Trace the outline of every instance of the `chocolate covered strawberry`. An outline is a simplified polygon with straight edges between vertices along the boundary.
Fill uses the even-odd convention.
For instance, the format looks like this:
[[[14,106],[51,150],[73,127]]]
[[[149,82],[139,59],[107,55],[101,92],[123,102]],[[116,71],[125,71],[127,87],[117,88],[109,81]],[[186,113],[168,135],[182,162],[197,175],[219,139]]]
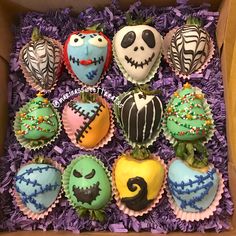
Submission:
[[[96,84],[100,81],[102,75],[108,68],[111,61],[112,52],[111,43],[108,37],[103,34],[102,32],[98,32],[94,30],[82,30],[71,33],[65,44],[64,51],[64,58],[66,67],[73,78],[77,79],[82,83],[86,85],[92,86]]]
[[[116,33],[113,39],[113,52],[116,62],[119,67],[125,78],[133,83],[142,84],[150,81],[153,77],[160,63],[162,42],[162,38],[160,34],[156,29],[152,27],[147,25],[142,24],[140,25],[130,25],[124,27]]]
[[[37,90],[45,92],[52,90],[56,84],[58,80],[61,70],[63,59],[63,47],[60,42],[54,39],[46,37],[41,35],[38,28],[34,28],[32,34],[31,41],[24,46],[20,51],[19,62],[22,70],[27,81],[31,86]]]
[[[161,198],[164,191],[166,175],[166,168],[164,163],[159,157],[152,154],[146,149],[142,147],[136,147],[133,151],[125,153],[119,156],[114,163],[113,168],[112,178],[114,189],[114,196],[117,204],[120,210],[127,214],[131,216],[140,216],[147,213],[153,209],[159,202]]]
[[[210,37],[208,33],[201,25],[201,20],[194,18],[189,18],[186,24],[178,28],[174,33],[172,37],[170,45],[168,51],[168,57],[174,69],[179,73],[185,75],[189,75],[195,72],[200,69],[201,69],[208,59],[210,52]]]
[[[58,202],[61,195],[61,177],[63,170],[62,166],[56,162],[48,158],[44,158],[42,155],[38,157],[34,158],[35,159],[20,167],[16,174],[14,183],[13,192],[12,192],[15,199],[17,205],[22,212],[28,217],[34,220],[37,220],[43,218],[49,214]]]
[[[159,98],[159,97],[154,94],[137,89],[129,92],[122,93],[115,101],[114,106],[115,115],[124,133],[127,140],[132,146],[139,145],[148,146],[152,144],[156,139],[159,133],[163,110],[162,107],[162,103]]]

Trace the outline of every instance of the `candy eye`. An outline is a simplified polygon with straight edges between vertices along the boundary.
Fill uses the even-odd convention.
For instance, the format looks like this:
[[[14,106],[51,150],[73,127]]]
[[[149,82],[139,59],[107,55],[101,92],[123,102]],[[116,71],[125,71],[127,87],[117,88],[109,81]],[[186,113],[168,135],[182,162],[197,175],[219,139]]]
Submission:
[[[90,39],[89,38],[89,42],[92,46],[93,45],[97,47],[106,47],[107,45],[107,41],[103,36],[99,35],[98,35],[94,37]]]
[[[75,171],[74,169],[73,174],[76,178],[81,178],[82,176],[82,174],[76,170]]]
[[[76,47],[84,45],[83,44],[83,40],[80,36],[76,35],[72,35],[70,38],[69,44],[72,46]]]
[[[123,48],[127,48],[131,46],[134,42],[136,38],[136,35],[134,31],[128,31],[130,32],[126,33],[121,42],[121,47]]]
[[[150,48],[154,48],[155,46],[155,37],[152,31],[150,30],[144,30],[142,33],[142,37],[145,42],[148,46]]]
[[[84,177],[87,179],[90,179],[94,177],[95,173],[95,170],[93,168],[92,171]]]

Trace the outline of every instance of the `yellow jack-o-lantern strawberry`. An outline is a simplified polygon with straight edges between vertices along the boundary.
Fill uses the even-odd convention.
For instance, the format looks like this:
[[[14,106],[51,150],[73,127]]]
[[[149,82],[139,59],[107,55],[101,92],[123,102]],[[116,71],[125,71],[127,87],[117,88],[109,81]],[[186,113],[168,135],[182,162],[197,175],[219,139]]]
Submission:
[[[114,188],[115,198],[120,209],[124,211],[126,214],[134,216],[142,215],[146,213],[152,209],[159,201],[162,195],[166,176],[166,172],[164,163],[157,157],[146,152],[146,154],[138,152],[136,150],[131,153],[121,154],[114,164],[113,169],[113,184]]]

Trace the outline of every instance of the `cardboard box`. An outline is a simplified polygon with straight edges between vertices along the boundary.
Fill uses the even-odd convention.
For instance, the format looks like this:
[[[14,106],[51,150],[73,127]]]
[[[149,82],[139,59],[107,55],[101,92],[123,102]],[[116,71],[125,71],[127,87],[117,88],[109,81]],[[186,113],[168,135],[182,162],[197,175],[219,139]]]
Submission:
[[[221,53],[222,68],[225,92],[225,100],[227,112],[227,133],[229,153],[229,164],[228,162],[230,181],[230,190],[233,197],[234,204],[236,205],[236,191],[233,187],[236,182],[236,132],[235,128],[236,122],[236,69],[234,66],[236,63],[236,47],[235,43],[236,33],[236,0],[189,0],[189,4],[198,5],[204,2],[210,3],[212,10],[220,12],[220,16],[216,31],[218,47]],[[10,55],[13,38],[11,27],[16,21],[20,13],[33,10],[40,11],[45,11],[50,9],[54,9],[66,7],[73,7],[74,10],[78,12],[90,6],[103,7],[109,4],[109,0],[89,0],[85,1],[67,0],[43,0],[39,1],[25,0],[1,0],[0,3],[0,120],[1,124],[0,135],[0,152],[2,155],[4,148],[4,143],[6,131],[8,114],[7,109],[7,93],[8,71],[9,55]],[[147,5],[168,6],[176,4],[176,0],[145,0],[142,4]],[[37,231],[33,232],[34,236],[42,235],[51,236],[68,236],[73,234],[70,232],[44,232]],[[232,218],[232,227],[230,231],[221,233],[222,236],[231,236],[236,235],[236,214],[234,214]],[[32,232],[16,232],[10,233],[4,232],[0,235],[17,236],[27,236],[32,234]],[[126,8],[134,1],[128,0],[120,0],[122,8]],[[104,232],[92,232],[90,233],[83,233],[83,235],[104,235]],[[188,233],[187,235],[199,236],[202,233]],[[171,233],[174,236],[185,234],[181,232]],[[154,235],[150,233],[138,233],[144,236]],[[206,233],[206,235],[218,235],[213,232],[211,233]],[[106,235],[117,235],[114,233],[108,233],[107,231]],[[129,233],[130,236],[139,234],[137,233]]]

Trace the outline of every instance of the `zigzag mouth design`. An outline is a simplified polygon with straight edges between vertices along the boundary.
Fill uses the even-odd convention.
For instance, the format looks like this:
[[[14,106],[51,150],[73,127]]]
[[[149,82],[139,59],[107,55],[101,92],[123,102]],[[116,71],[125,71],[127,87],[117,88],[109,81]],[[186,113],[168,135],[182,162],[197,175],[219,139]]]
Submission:
[[[143,68],[144,65],[148,65],[151,61],[152,63],[153,58],[155,57],[155,53],[153,52],[151,56],[151,58],[150,56],[147,60],[146,58],[145,61],[140,63],[136,61],[131,57],[128,57],[126,54],[125,58],[126,62],[131,64],[131,67],[134,66],[136,70],[137,67],[139,67]]]
[[[89,187],[83,188],[76,187],[74,184],[73,189],[74,195],[78,201],[82,203],[86,203],[91,204],[95,199],[96,201],[97,196],[101,195],[100,194],[101,189],[99,187],[99,182],[96,183]]]
[[[76,63],[79,67],[79,65],[83,65],[84,64],[80,62],[83,61],[89,61],[91,62],[87,65],[94,64],[94,65],[101,64],[103,61],[104,63],[104,58],[105,57],[101,56],[98,58],[93,58],[93,61],[92,59],[88,59],[84,60],[83,58],[83,60],[73,57],[70,55],[69,58],[69,60],[75,64]]]

